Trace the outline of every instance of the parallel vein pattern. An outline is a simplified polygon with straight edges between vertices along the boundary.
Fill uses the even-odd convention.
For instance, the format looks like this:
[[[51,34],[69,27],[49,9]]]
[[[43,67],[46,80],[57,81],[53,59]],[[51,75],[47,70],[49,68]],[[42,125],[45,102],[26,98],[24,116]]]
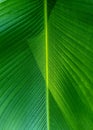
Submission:
[[[93,41],[92,39],[93,29],[92,25],[93,19],[91,16],[93,15],[93,5],[92,1],[88,1],[84,0],[80,1],[76,0],[75,1],[71,0],[70,1],[58,0],[53,10],[50,18],[48,28],[49,26],[49,87],[51,94],[49,94],[53,97],[50,99],[50,129],[55,130],[55,129],[62,130],[88,130],[86,129],[92,130],[93,128],[93,86],[93,71],[92,67],[93,63]],[[54,112],[55,116],[53,118],[53,114]],[[58,113],[62,113],[58,115]]]
[[[93,2],[90,0],[22,0],[0,0],[0,130],[93,130],[93,67],[93,37],[92,39],[93,31]]]
[[[0,130],[35,130],[39,129],[42,130],[46,130],[47,128],[46,115],[46,99],[45,82],[44,77],[43,77],[36,61],[35,60],[30,48],[29,49],[28,39],[30,38],[32,39],[38,35],[44,27],[43,5],[42,0],[41,1],[35,0],[22,0],[24,1],[18,0],[8,0],[0,4]]]

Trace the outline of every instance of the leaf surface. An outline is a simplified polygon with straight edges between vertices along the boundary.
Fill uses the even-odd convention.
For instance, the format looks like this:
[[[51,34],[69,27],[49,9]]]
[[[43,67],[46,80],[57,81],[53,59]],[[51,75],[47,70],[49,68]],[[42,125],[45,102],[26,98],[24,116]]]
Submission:
[[[93,130],[93,76],[93,41],[92,37],[93,31],[93,2],[90,0],[36,0],[13,0],[8,0],[4,1],[0,1],[0,130]]]

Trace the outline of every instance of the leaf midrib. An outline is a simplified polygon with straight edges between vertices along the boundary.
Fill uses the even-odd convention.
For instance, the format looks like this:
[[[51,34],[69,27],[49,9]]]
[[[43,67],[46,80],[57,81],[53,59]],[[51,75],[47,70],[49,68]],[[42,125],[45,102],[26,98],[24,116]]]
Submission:
[[[46,88],[46,103],[47,117],[47,130],[51,129],[48,127],[50,126],[49,123],[49,97],[48,84],[48,28],[47,15],[48,17],[47,12],[47,0],[44,0],[44,24],[45,38],[45,47],[46,53],[45,51],[46,55],[46,66],[45,71],[46,69],[45,73],[47,74],[45,74]]]

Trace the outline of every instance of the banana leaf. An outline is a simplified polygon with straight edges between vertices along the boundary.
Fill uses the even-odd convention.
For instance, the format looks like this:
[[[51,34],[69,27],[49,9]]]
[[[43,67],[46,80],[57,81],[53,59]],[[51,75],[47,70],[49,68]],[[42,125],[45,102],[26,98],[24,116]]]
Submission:
[[[93,130],[93,1],[91,0],[0,0],[0,130]]]

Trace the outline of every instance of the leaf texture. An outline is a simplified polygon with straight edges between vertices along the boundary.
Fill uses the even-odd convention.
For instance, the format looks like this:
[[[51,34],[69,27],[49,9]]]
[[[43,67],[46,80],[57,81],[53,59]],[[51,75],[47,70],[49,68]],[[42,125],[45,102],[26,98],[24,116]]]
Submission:
[[[93,42],[92,38],[93,30],[93,2],[90,0],[22,0],[7,0],[5,1],[0,1],[0,130],[93,130],[93,68],[92,70],[93,62]]]

